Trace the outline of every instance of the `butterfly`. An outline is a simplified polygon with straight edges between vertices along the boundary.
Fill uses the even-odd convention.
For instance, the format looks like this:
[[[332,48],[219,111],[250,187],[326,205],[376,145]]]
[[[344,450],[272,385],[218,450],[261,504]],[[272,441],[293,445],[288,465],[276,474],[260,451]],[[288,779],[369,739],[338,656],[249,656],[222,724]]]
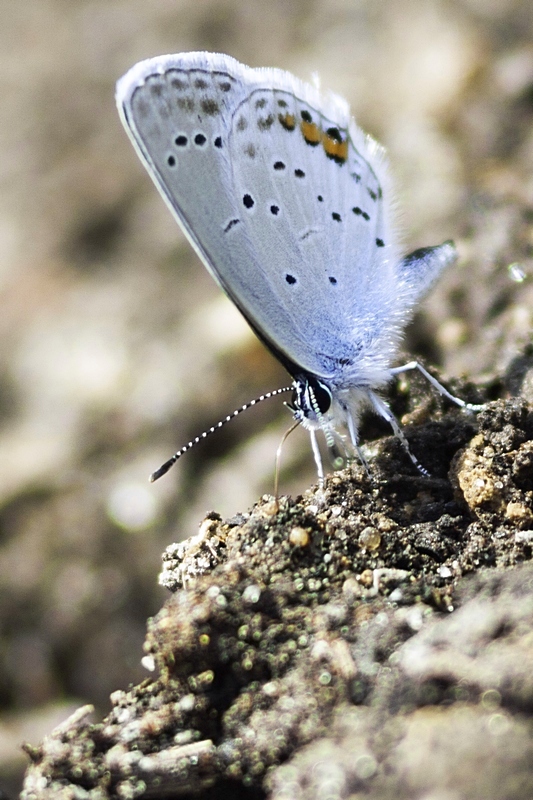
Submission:
[[[138,155],[204,264],[262,341],[293,378],[292,386],[268,394],[291,390],[293,418],[309,431],[320,484],[325,478],[316,433],[322,431],[329,446],[351,447],[363,460],[358,433],[361,414],[368,407],[388,421],[421,471],[389,406],[378,393],[399,373],[416,368],[444,395],[464,408],[479,408],[454,397],[416,361],[392,367],[405,326],[421,298],[442,271],[456,261],[457,253],[452,241],[401,256],[395,230],[389,173],[383,148],[355,124],[346,102],[278,69],[247,67],[227,55],[194,52],[157,57],[138,63],[117,82],[116,98],[120,116]],[[157,479],[194,443],[207,435],[208,431],[180,450],[151,476]],[[215,430],[243,409],[239,409],[210,430]]]

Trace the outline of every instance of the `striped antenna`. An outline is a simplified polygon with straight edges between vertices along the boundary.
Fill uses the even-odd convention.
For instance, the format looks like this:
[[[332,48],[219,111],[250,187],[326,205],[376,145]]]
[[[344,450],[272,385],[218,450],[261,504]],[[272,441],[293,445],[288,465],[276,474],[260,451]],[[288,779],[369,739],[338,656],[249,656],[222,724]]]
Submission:
[[[294,391],[294,386],[285,387],[268,392],[238,408],[221,420],[218,423],[194,438],[181,448],[169,459],[150,475],[150,482],[154,482],[167,473],[180,457],[197,444],[229,422],[244,411],[265,400],[290,391]]]

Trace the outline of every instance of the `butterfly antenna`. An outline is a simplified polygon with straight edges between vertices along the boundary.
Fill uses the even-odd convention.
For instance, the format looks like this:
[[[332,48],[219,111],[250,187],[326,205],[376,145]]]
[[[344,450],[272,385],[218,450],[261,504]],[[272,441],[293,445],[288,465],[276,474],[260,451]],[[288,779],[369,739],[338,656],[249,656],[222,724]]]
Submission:
[[[150,475],[150,482],[154,482],[166,474],[182,455],[208,436],[218,430],[224,425],[236,417],[244,411],[265,400],[286,392],[293,391],[295,387],[291,386],[285,387],[268,392],[249,402],[238,408],[217,423],[196,437],[181,448],[169,459]]]

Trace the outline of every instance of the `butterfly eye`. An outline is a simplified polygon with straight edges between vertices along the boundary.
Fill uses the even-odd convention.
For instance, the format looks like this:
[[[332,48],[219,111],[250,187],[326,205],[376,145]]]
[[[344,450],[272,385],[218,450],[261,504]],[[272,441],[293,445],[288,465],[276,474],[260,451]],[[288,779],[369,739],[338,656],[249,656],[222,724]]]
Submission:
[[[290,407],[294,411],[307,419],[316,419],[327,412],[331,405],[332,395],[330,389],[318,379],[307,376],[296,380]]]
[[[326,413],[330,408],[332,399],[332,395],[330,389],[325,384],[318,380],[311,379],[309,382],[309,394],[312,394],[312,401],[314,397],[314,402],[312,402],[313,407],[317,406],[321,414]]]

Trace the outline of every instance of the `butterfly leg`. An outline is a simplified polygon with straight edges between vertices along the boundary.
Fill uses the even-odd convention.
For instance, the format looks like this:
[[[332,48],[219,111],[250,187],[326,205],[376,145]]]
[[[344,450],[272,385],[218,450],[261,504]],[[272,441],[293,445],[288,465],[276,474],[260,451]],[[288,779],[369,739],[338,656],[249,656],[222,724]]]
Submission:
[[[323,489],[324,483],[324,473],[321,455],[316,436],[315,430],[309,429],[310,436],[313,453],[315,461],[317,468],[319,487],[321,489]]]
[[[353,453],[350,452],[347,446],[346,437],[334,429],[332,431],[334,440],[333,447],[337,455],[333,458],[334,469],[339,469],[348,464],[353,460]]]
[[[468,403],[461,399],[453,395],[417,361],[412,361],[403,366],[394,368],[390,370],[392,376],[411,370],[417,369],[440,394],[444,396],[457,405],[469,411],[477,411],[481,410],[486,406],[483,404],[474,404]]]
[[[353,417],[347,410],[347,424],[352,444],[368,477],[371,477],[370,469],[367,461],[360,448],[358,441],[358,436],[357,431]]]
[[[399,439],[410,458],[413,463],[422,474],[428,477],[430,476],[429,472],[423,467],[411,451],[408,442],[391,410],[384,401],[373,392],[369,390],[368,395],[374,409],[378,415],[379,415],[389,423],[395,435]]]

